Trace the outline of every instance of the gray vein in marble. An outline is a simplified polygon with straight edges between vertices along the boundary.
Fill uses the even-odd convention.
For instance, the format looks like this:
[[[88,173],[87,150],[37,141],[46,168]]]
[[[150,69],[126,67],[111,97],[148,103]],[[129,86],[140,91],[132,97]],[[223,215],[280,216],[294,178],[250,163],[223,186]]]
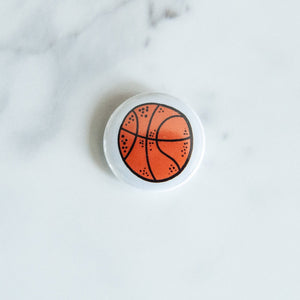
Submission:
[[[41,54],[53,49],[55,47],[61,42],[70,41],[75,39],[82,34],[91,26],[101,17],[107,16],[114,13],[118,10],[125,6],[129,3],[136,0],[124,0],[112,7],[112,8],[99,12],[95,15],[86,24],[72,32],[65,35],[65,36],[58,38],[53,38],[48,41],[40,47],[27,47],[22,45],[17,47],[14,43],[6,44],[0,44],[0,52],[11,52],[17,55],[23,54],[24,55],[32,55]]]
[[[16,123],[10,134],[14,141],[19,154],[29,155],[36,151],[42,143],[57,135],[57,133],[61,127],[61,123],[63,119],[66,104],[71,88],[78,77],[77,70],[82,70],[80,67],[80,61],[76,60],[77,52],[82,50],[81,44],[74,48],[72,41],[76,41],[92,27],[97,21],[102,19],[101,17],[110,15],[117,12],[120,8],[124,7],[129,3],[135,0],[127,0],[121,2],[114,7],[108,10],[99,12],[95,17],[79,29],[55,41],[50,42],[47,47],[38,49],[22,48],[8,48],[1,50],[8,51],[15,59],[9,63],[12,68],[20,62],[22,71],[26,72],[27,65],[23,66],[23,62],[27,57],[38,58],[32,63],[37,64],[37,68],[43,68],[43,61],[39,61],[42,56],[52,56],[57,79],[53,85],[51,95],[40,99],[41,106],[38,112],[28,111],[27,115],[32,121],[24,126],[22,117],[20,123]],[[4,112],[10,101],[9,96],[2,88],[0,103],[0,113]],[[70,62],[74,67],[70,69],[66,60],[66,49],[73,51]],[[92,29],[88,36],[94,36],[95,31]],[[57,56],[60,50],[65,54],[61,57]],[[101,26],[103,22],[99,23],[97,27]],[[53,52],[54,48],[58,48]],[[8,54],[7,52],[4,57]]]
[[[157,1],[151,0],[149,0],[148,7],[148,15],[149,23],[151,27],[155,27],[160,23],[165,20],[172,19],[174,19],[182,15],[188,11],[189,9],[188,1],[183,0],[181,1],[171,1],[163,5],[162,4],[162,3]]]
[[[42,38],[39,29],[36,35],[29,39],[29,43],[26,47],[26,36],[23,44],[17,46],[18,40],[14,37],[16,44],[2,47],[3,57],[10,55],[15,58],[11,65],[21,62],[21,72],[27,72],[27,68],[31,68],[29,64],[22,65],[27,58],[35,59],[32,63],[36,65],[37,70],[47,67],[49,63],[55,74],[51,75],[55,80],[51,89],[51,93],[39,98],[40,107],[36,108],[32,111],[28,110],[18,124],[12,127],[10,134],[20,155],[27,155],[36,151],[44,142],[57,135],[62,125],[68,103],[72,100],[71,94],[77,84],[83,84],[96,72],[102,71],[126,56],[131,55],[143,47],[149,44],[151,38],[147,38],[149,26],[147,20],[147,3],[152,7],[152,21],[156,25],[163,20],[171,19],[181,15],[186,11],[188,2],[184,1],[179,5],[171,5],[178,2],[172,0],[162,7],[158,1],[138,2],[134,0],[123,0],[110,9],[102,10],[97,13],[80,27],[58,38],[53,37],[53,31],[42,29],[46,36]],[[3,100],[0,104],[3,112],[10,101],[6,95],[2,93]],[[145,14],[134,14],[137,4]],[[35,78],[26,77],[23,78],[30,84]],[[128,34],[134,36],[133,40],[125,38]],[[31,122],[23,124],[26,118],[32,119]],[[26,30],[35,24],[30,22],[30,26],[25,26]],[[102,40],[109,41],[109,44],[103,44]],[[122,27],[114,25],[122,22]],[[134,5],[128,7],[128,3],[134,3]],[[41,40],[41,46],[35,46]],[[41,57],[46,56],[46,61]],[[134,22],[130,17],[134,16]],[[95,32],[98,36],[95,40]],[[126,7],[125,11],[120,9]],[[108,20],[105,16],[109,16]],[[17,34],[20,36],[22,32]]]

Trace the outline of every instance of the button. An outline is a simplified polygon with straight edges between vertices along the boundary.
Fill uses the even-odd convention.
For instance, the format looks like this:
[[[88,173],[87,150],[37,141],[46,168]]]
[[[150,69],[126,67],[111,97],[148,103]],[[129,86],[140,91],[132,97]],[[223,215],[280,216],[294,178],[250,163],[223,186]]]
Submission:
[[[202,160],[205,146],[205,139],[203,127],[199,118],[193,110],[183,102],[172,96],[160,93],[145,93],[134,96],[128,99],[115,110],[111,116],[105,128],[103,144],[105,156],[110,167],[114,174],[120,179],[138,188],[152,190],[166,190],[175,188],[188,181],[198,168]]]

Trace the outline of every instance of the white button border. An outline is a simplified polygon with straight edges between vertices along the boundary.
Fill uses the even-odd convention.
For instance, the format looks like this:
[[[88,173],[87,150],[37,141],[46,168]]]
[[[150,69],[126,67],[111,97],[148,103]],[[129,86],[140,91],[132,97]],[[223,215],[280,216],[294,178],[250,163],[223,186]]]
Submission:
[[[205,138],[203,126],[198,116],[188,105],[176,98],[170,95],[161,93],[143,93],[132,97],[122,103],[112,114],[108,121],[104,132],[103,143],[104,153],[109,166],[116,177],[135,187],[146,190],[156,190],[154,191],[170,190],[180,186],[188,181],[198,169],[203,159],[205,148]],[[119,152],[118,139],[119,130],[123,120],[127,113],[135,107],[145,103],[156,103],[168,105],[182,112],[188,119],[192,128],[193,134],[193,148],[191,156],[188,163],[181,173],[172,179],[162,182],[151,182],[143,180],[134,174],[124,163]]]

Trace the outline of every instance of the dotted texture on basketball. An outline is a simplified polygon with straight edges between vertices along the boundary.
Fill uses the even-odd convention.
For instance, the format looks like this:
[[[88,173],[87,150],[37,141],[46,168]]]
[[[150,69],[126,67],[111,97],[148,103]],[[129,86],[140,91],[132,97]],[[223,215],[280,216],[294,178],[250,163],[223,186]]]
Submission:
[[[147,103],[133,108],[125,117],[120,127],[118,138],[119,149],[122,159],[127,167],[137,176],[147,181],[156,182],[161,182],[169,180],[180,174],[187,165],[191,155],[193,146],[193,139],[192,130],[189,122],[185,115],[178,110],[164,104],[152,103]]]

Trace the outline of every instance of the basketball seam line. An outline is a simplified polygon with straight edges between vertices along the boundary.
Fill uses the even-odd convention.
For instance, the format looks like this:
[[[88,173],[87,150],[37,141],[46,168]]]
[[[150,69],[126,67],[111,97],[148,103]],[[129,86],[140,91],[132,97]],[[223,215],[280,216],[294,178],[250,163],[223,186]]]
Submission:
[[[174,139],[158,139],[146,137],[142,136],[143,135],[136,134],[130,131],[129,130],[122,127],[121,130],[123,130],[130,134],[135,135],[140,138],[145,138],[143,139],[155,141],[157,140],[159,142],[172,142],[183,141],[187,140],[191,138],[191,136],[185,137],[186,138]]]
[[[182,116],[178,116],[174,115],[176,116],[171,116],[167,118],[162,122],[161,123],[158,128],[156,134],[156,145],[159,151],[164,155],[173,161],[176,165],[178,169],[178,173],[179,171],[180,173],[181,169],[179,165],[176,160],[163,151],[161,149],[158,143],[157,138],[159,132],[163,124],[168,120],[175,117],[180,117]]]
[[[156,179],[154,175],[150,166],[148,154],[148,143],[147,140],[145,144],[146,159],[148,166],[150,172],[152,176],[154,181],[156,181]],[[157,105],[157,106],[154,110],[149,120],[149,123],[147,128],[146,137],[148,137],[149,131],[153,117],[155,113],[160,105]]]
[[[135,114],[136,122],[136,132],[135,137],[130,149],[129,150],[127,154],[124,158],[125,161],[131,152],[134,146],[137,139],[139,127],[138,117],[135,111],[132,112]]]

